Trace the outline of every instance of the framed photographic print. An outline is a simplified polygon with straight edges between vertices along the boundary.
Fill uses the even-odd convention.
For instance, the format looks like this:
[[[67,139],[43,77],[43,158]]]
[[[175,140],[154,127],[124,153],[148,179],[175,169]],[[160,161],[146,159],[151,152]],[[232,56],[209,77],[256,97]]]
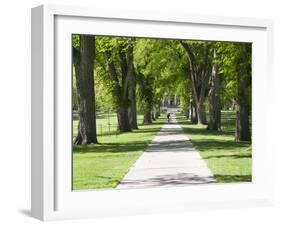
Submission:
[[[263,206],[272,204],[272,178],[268,176],[272,173],[272,152],[267,141],[267,120],[269,113],[265,106],[270,96],[272,72],[272,21],[260,19],[188,15],[146,12],[125,12],[65,6],[45,5],[32,9],[32,216],[45,220],[183,211],[198,209]]]

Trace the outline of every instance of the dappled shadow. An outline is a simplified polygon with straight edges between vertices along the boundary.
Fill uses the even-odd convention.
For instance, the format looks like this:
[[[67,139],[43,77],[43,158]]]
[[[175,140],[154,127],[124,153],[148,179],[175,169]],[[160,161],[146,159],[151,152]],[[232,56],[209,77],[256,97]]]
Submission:
[[[224,150],[236,148],[246,148],[251,143],[247,142],[238,142],[227,140],[208,139],[195,139],[197,140],[193,140],[192,143],[199,146],[201,151],[205,151],[205,149],[209,150],[211,149],[215,149],[220,150],[220,149]]]
[[[182,132],[181,128],[165,128],[163,129],[156,135],[161,136],[175,135],[182,134]]]
[[[123,134],[132,133],[150,133],[157,132],[159,131],[161,127],[154,128],[150,128],[151,126],[158,125],[164,125],[166,124],[165,120],[164,122],[159,120],[160,121],[153,121],[153,123],[149,124],[144,124],[140,123],[138,129],[135,129],[129,132],[124,132],[120,133],[117,129],[118,125],[116,123],[115,127],[111,127],[113,128],[112,131],[109,132],[108,130],[102,133],[102,135],[99,132],[99,136],[108,136]]]
[[[131,152],[143,150],[144,150],[150,142],[148,139],[147,141],[143,141],[137,142],[139,141],[125,142],[111,142],[94,144],[82,145],[73,145],[73,153],[88,153],[92,152],[96,153],[113,152],[111,153]],[[122,133],[122,135],[124,135],[132,133],[144,133],[142,134],[151,133],[155,133],[155,134],[160,131],[160,128],[146,128],[145,124],[141,129],[134,130],[130,132]],[[108,133],[104,132],[102,136],[108,136],[108,138],[110,138],[109,136],[114,136],[120,134],[119,132],[114,131],[110,133]],[[156,125],[163,125],[166,123],[164,122],[159,120],[158,122],[155,121],[151,124],[147,125],[147,126]]]
[[[223,155],[214,155],[206,157],[203,158],[205,159],[220,158],[231,158],[235,159],[246,158],[251,158],[252,156],[252,154],[250,153],[239,153],[241,154],[237,154]]]
[[[215,179],[211,176],[201,176],[191,173],[178,173],[176,174],[169,174],[156,176],[149,178],[145,179],[133,180],[123,180],[119,185],[121,189],[123,185],[125,188],[142,187],[154,187],[165,186],[174,185],[172,186],[179,185],[192,185],[216,183]]]
[[[223,183],[227,183],[242,182],[252,182],[252,175],[228,175],[219,174],[215,175],[215,177],[216,178],[218,182],[223,181]]]
[[[101,132],[103,133],[99,132],[97,135],[101,137],[110,136],[108,137],[112,136],[115,136],[119,134],[120,134],[120,132],[116,130],[111,130],[113,131],[108,132],[110,131]]]
[[[157,120],[155,121],[151,122],[153,123],[148,124],[144,124],[142,123],[138,125],[143,126],[146,127],[144,126],[158,125],[163,125],[167,123],[166,121],[160,120],[159,121]]]
[[[234,136],[235,134],[235,120],[233,126],[233,120],[231,119],[227,119],[229,120],[224,120],[228,122],[226,122],[221,124],[221,130],[219,131],[208,130],[206,125],[200,128],[201,127],[196,128],[186,127],[182,127],[185,132],[187,133],[207,135],[230,135]],[[192,121],[190,121],[179,117],[178,122],[178,124],[183,125],[188,125],[192,126],[197,125],[190,122]]]
[[[151,142],[148,147],[145,151],[148,152],[182,152],[191,151],[195,151],[195,150],[192,144],[186,140],[177,140],[173,141],[161,141]]]
[[[213,131],[207,130],[207,126],[203,128],[197,127],[199,128],[183,127],[182,128],[184,131],[185,132],[189,134],[200,135],[212,136],[215,135],[223,135],[228,134],[222,131]],[[195,124],[188,123],[186,124],[184,125],[193,125]]]
[[[96,119],[108,119],[108,118],[113,121],[116,120],[117,120],[117,116],[110,114],[109,116],[106,114],[97,114],[96,117]]]
[[[147,147],[148,148],[144,151],[151,152],[171,152],[194,151],[193,145],[188,141],[184,139],[180,140],[170,141],[156,141],[148,142],[150,141],[142,142],[136,142],[136,141],[124,143],[112,142],[114,143],[104,143],[85,145],[76,146],[75,144],[73,147],[73,152],[76,153],[88,153],[92,152],[96,153],[103,152],[101,153],[108,152],[112,152],[116,153],[120,152],[129,152],[138,151]]]
[[[143,129],[144,128],[141,129],[133,130],[132,133],[152,133],[157,132],[161,129],[157,128],[153,128]]]
[[[120,143],[116,142],[110,143],[103,143],[86,145],[82,145],[78,146],[74,145],[73,148],[73,153],[91,153],[89,152],[100,153],[110,152],[114,153],[129,152],[139,151],[145,148],[149,143],[149,141],[143,142],[137,142],[133,141],[135,142]]]
[[[250,175],[215,175],[215,177],[209,176],[201,176],[191,173],[180,173],[176,174],[169,174],[156,176],[149,178],[145,179],[133,180],[123,180],[119,183],[118,188],[118,189],[127,188],[139,188],[143,187],[143,188],[167,186],[186,185],[196,185],[216,183],[235,183],[248,182],[252,182],[252,176]]]

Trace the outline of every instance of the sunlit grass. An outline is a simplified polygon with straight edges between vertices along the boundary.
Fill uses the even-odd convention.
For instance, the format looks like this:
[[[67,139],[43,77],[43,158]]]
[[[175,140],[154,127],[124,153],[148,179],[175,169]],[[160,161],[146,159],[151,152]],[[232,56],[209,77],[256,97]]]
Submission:
[[[159,119],[150,125],[140,125],[138,130],[135,130],[129,133],[126,133],[98,136],[98,140],[99,144],[95,144],[79,146],[73,146],[73,190],[87,189],[114,188],[124,176],[132,165],[139,157],[165,122],[165,117]],[[74,130],[78,129],[74,126]],[[141,117],[139,117],[140,121]]]
[[[73,190],[90,189],[100,189],[113,188],[117,186],[119,182],[142,153],[166,121],[166,116],[164,115],[159,120],[155,121],[152,125],[139,125],[139,129],[128,133],[105,133],[98,135],[99,144],[78,146],[73,147]],[[222,125],[223,131],[219,132],[213,132],[206,130],[206,126],[195,125],[191,124],[181,115],[177,115],[177,119],[184,131],[191,140],[193,144],[214,174],[217,182],[240,182],[251,181],[252,173],[251,143],[245,142],[234,142],[235,117],[234,112],[222,112]],[[107,125],[108,117],[104,116],[97,119],[97,125]],[[110,114],[110,120],[114,125],[114,119],[117,126],[116,114]],[[74,121],[74,136],[77,132],[77,121]],[[140,115],[137,121],[141,124],[142,118]]]
[[[213,173],[218,183],[219,182],[240,182],[251,181],[252,175],[252,159],[251,144],[248,142],[234,142],[235,120],[235,112],[228,112],[222,112],[222,131],[217,132],[207,130],[205,126],[192,124],[186,120],[184,116],[178,115],[177,118],[183,129],[190,139],[192,143],[206,162],[208,166]]]

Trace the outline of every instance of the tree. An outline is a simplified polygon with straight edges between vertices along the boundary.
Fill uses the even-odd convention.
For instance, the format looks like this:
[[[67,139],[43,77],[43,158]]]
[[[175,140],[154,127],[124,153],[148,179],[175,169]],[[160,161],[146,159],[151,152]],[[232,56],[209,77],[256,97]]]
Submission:
[[[188,56],[189,60],[189,71],[188,76],[190,76],[191,83],[192,89],[192,94],[196,110],[197,120],[197,124],[206,124],[206,119],[204,101],[205,103],[206,93],[210,76],[210,71],[209,73],[210,65],[209,55],[210,43],[208,42],[201,42],[179,41],[185,50]]]
[[[78,145],[83,144],[97,143],[96,128],[95,98],[94,81],[93,66],[95,54],[94,55],[95,47],[95,37],[88,35],[79,35],[78,40],[79,43],[73,43],[73,59],[75,71],[78,106],[79,121],[78,128],[78,134],[75,139],[74,143]],[[75,38],[72,40],[75,41]]]
[[[220,76],[218,72],[217,66],[215,61],[216,57],[216,50],[214,49],[213,61],[212,65],[211,80],[211,86],[210,88],[208,97],[209,101],[209,118],[208,127],[206,127],[210,130],[220,130],[221,128],[221,109],[220,90]]]
[[[152,119],[153,101],[153,89],[151,77],[147,77],[143,74],[140,72],[139,71],[138,77],[139,91],[140,99],[142,103],[142,108],[144,115],[143,120],[143,124],[150,124],[152,123]]]
[[[223,93],[224,101],[229,103],[233,102],[236,107],[236,120],[235,141],[251,141],[250,126],[251,96],[251,81],[252,47],[250,43],[218,43],[216,46],[218,51],[218,55],[217,64],[221,71],[220,73],[223,75],[223,80],[224,86]]]
[[[154,68],[151,67],[151,63],[152,57],[151,55],[154,48],[154,40],[148,39],[141,39],[137,40],[134,52],[134,59],[135,59],[138,88],[139,102],[139,111],[144,114],[143,120],[143,124],[152,124],[153,115],[154,93],[153,91],[155,79]]]
[[[128,94],[129,98],[129,118],[129,122],[132,129],[138,129],[137,120],[137,113],[136,96],[136,74],[135,69],[132,74],[131,78],[129,82],[130,82]]]
[[[235,141],[251,141],[250,126],[249,120],[250,112],[250,97],[251,89],[250,91],[251,85],[251,44],[245,44],[241,43],[237,45],[240,53],[237,58],[237,62],[236,67],[237,71],[236,75],[237,81],[237,99],[236,124]]]
[[[118,125],[118,130],[121,132],[126,132],[131,131],[132,128],[131,123],[136,129],[136,112],[134,109],[134,95],[135,89],[129,86],[134,85],[133,81],[135,77],[133,59],[133,51],[134,43],[133,39],[129,38],[117,38],[99,37],[99,53],[104,56],[99,56],[99,64],[103,66],[105,71],[106,71],[107,77],[105,80],[110,87],[111,93],[114,100],[114,105],[116,109],[117,113]],[[129,113],[131,116],[131,122],[130,124]]]
[[[185,115],[187,120],[190,118],[191,108],[191,92],[190,83],[189,79],[186,78],[186,73],[184,70],[184,76],[180,76],[178,79],[176,93],[175,93],[177,97],[179,97],[180,102],[180,106],[182,109]]]
[[[129,46],[128,55],[128,63],[130,68],[131,66],[131,72],[130,76],[128,92],[129,100],[129,122],[132,130],[133,129],[138,129],[137,120],[137,106],[136,101],[137,103],[136,96],[136,91],[137,75],[134,64],[134,55],[133,53],[135,44],[135,38],[132,38],[132,41],[134,44]]]

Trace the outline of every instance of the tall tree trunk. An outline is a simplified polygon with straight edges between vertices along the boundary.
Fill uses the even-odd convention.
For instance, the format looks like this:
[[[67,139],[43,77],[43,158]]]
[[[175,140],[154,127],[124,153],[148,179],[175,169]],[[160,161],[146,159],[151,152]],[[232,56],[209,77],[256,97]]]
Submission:
[[[211,130],[221,130],[221,109],[220,90],[220,78],[215,65],[212,66],[211,83],[211,87],[209,93],[209,118],[208,129]],[[214,50],[214,59],[216,56],[216,54]]]
[[[142,112],[144,112],[143,124],[148,124],[152,123],[153,105],[153,88],[152,86],[153,82],[151,76],[146,76],[140,72],[138,70],[138,81],[140,93],[140,98],[142,102],[142,106],[141,108]]]
[[[237,108],[236,117],[237,117],[236,122],[236,127],[235,140],[238,141],[251,141],[251,137],[249,127],[249,113],[248,108],[244,105],[240,103],[237,104]]]
[[[134,70],[132,70],[131,81],[130,79],[129,90],[129,97],[130,103],[128,111],[129,115],[129,121],[131,129],[138,129],[137,122],[137,114],[136,97],[136,74]],[[129,63],[133,64],[133,60]],[[134,67],[133,65],[131,66]]]
[[[155,115],[155,111],[152,111],[151,113],[151,117],[154,122],[156,119]]]
[[[251,106],[251,100],[250,93],[251,83],[252,59],[251,61],[252,53],[252,46],[243,44],[237,44],[240,50],[240,54],[238,58],[237,65],[236,73],[237,85],[237,98],[236,105],[237,103],[236,122],[236,126],[235,141],[251,141],[251,137],[250,128],[249,118]]]
[[[191,103],[190,106],[189,117],[192,123],[193,123],[192,120],[193,115],[194,113],[193,114],[194,109]]]
[[[209,61],[209,51],[210,47],[207,43],[203,47],[203,52],[204,52],[203,56],[195,56],[195,55],[191,50],[190,45],[185,42],[180,42],[187,54],[189,59],[190,70],[189,74],[191,79],[192,93],[196,110],[197,118],[197,123],[200,124],[206,124],[206,115],[204,103],[205,102],[207,87],[209,80],[210,76],[209,67],[210,62]],[[199,58],[200,57],[204,60],[200,60]]]
[[[238,96],[237,101],[236,120],[236,127],[235,140],[238,141],[251,141],[251,137],[249,125],[249,104],[247,103],[246,90],[246,89],[248,85],[248,78],[241,78],[238,82]]]
[[[186,96],[184,101],[185,101],[184,107],[183,112],[184,110],[184,114],[187,120],[189,119],[190,113],[190,97],[188,96]]]
[[[188,121],[190,114],[190,98],[188,95],[185,100],[186,104],[185,102],[186,106],[186,107],[184,111],[186,118]]]
[[[152,122],[152,115],[151,110],[146,110],[145,114],[144,112],[143,124],[151,124]]]
[[[128,107],[124,105],[127,103],[123,103],[123,105],[121,104],[122,105],[118,107],[117,112],[118,126],[118,130],[121,132],[127,132],[131,131],[131,130],[128,114]]]
[[[77,92],[79,120],[78,129],[78,134],[75,139],[74,143],[78,145],[84,144],[97,143],[96,130],[96,122],[95,101],[94,78],[93,70],[94,66],[93,64],[94,60],[95,42],[95,37],[87,35],[80,35],[80,45],[79,49],[73,48],[73,55],[75,71]]]
[[[130,105],[128,110],[129,118],[129,122],[131,129],[138,129],[137,120],[137,115],[136,102],[134,101],[129,103],[131,104]]]
[[[122,83],[122,87],[120,84],[116,68],[114,63],[112,59],[111,58],[112,54],[109,50],[105,52],[106,62],[106,67],[112,83],[112,95],[116,98],[117,114],[118,126],[118,130],[121,132],[127,132],[131,130],[130,124],[129,121],[128,111],[129,103],[127,93],[127,88],[128,87],[124,88],[124,78],[123,76]]]
[[[159,103],[159,105],[157,107],[157,117],[158,119],[161,115],[161,103]]]
[[[190,106],[190,110],[191,108],[190,113],[190,117],[191,123],[196,124],[197,124],[198,121],[197,114],[196,110],[197,112],[194,101],[192,99]]]
[[[194,108],[196,108],[197,120],[197,124],[206,124],[207,120],[206,119],[206,114],[204,102],[202,100],[197,103],[195,103],[196,107]]]
[[[121,76],[118,77],[118,70],[116,69],[114,60],[112,58],[112,51],[110,50],[105,51],[106,65],[107,70],[109,75],[112,82],[112,93],[116,100],[117,111],[118,127],[119,132],[126,132],[131,131],[132,127],[131,128],[131,123],[137,124],[136,116],[135,97],[135,85],[132,89],[132,82],[135,78],[133,60],[133,45],[128,45],[120,45],[118,50],[118,54],[120,61],[121,72]],[[129,120],[129,115],[131,116]]]

